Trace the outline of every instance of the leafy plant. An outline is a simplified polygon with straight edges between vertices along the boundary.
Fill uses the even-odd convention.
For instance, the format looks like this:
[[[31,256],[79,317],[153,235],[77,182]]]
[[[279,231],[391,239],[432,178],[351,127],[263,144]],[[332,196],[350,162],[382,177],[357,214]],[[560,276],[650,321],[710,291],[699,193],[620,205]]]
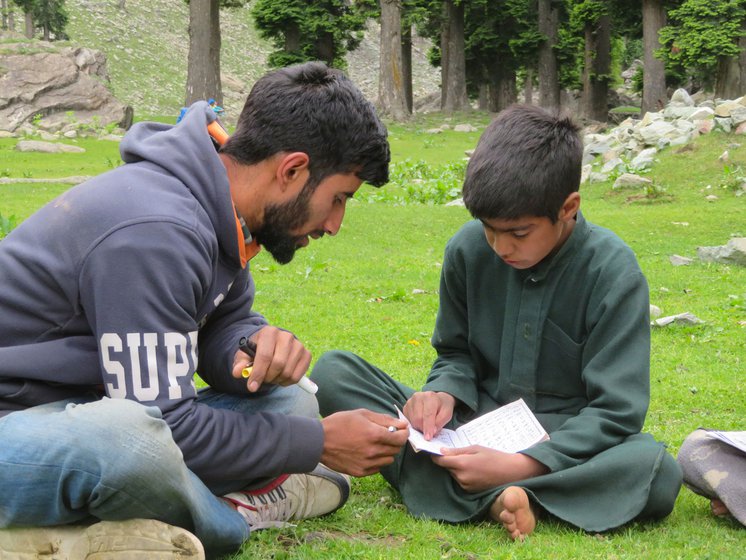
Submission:
[[[415,161],[408,159],[401,162],[395,163],[390,167],[390,184],[379,190],[374,191],[366,190],[357,198],[370,202],[379,201],[394,202],[400,204],[444,204],[460,197],[466,166],[466,160],[458,161],[439,166],[434,166],[420,160]]]
[[[16,227],[17,223],[17,219],[15,215],[5,216],[0,212],[0,237],[4,237],[8,235],[12,229]]]
[[[746,172],[740,164],[723,164],[723,177],[720,183],[721,188],[736,192],[744,190],[746,183]]]

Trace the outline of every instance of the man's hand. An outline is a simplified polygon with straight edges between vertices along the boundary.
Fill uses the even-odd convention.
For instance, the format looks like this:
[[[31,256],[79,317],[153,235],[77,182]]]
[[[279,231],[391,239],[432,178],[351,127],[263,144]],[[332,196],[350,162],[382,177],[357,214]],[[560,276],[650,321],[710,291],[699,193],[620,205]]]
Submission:
[[[233,377],[242,378],[242,369],[252,366],[251,373],[247,381],[247,387],[250,392],[257,392],[263,383],[270,383],[285,386],[295,384],[307,371],[311,361],[311,354],[304,346],[292,333],[267,325],[257,332],[251,339],[256,345],[256,356],[252,358],[242,351],[237,351],[234,357],[232,372]]]
[[[451,449],[443,448],[443,456],[434,455],[432,459],[434,463],[448,470],[457,483],[467,492],[473,493],[485,490],[509,483],[545,474],[550,471],[545,465],[526,455],[519,453],[506,453],[479,446],[470,446],[465,448]]]
[[[406,422],[397,418],[363,409],[338,412],[321,420],[324,431],[324,447],[320,462],[331,469],[358,477],[375,474],[383,467],[393,463],[394,457],[408,440],[408,427]],[[389,431],[390,426],[395,427],[396,431]]]
[[[407,402],[402,411],[409,420],[414,428],[422,432],[426,440],[432,439],[452,418],[456,400],[453,396],[447,393],[427,391],[414,393]]]

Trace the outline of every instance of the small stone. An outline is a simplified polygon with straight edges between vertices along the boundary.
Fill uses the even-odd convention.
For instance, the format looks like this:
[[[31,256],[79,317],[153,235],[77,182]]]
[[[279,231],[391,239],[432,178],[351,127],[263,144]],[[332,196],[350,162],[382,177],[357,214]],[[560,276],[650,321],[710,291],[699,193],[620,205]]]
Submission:
[[[693,259],[685,257],[678,255],[673,255],[669,257],[670,263],[675,266],[683,266],[690,265],[693,261]]]
[[[614,189],[630,187],[644,187],[653,183],[650,179],[637,175],[630,173],[624,173],[618,177],[614,183],[613,187]]]
[[[652,322],[652,326],[663,327],[673,324],[694,325],[703,323],[704,322],[689,312],[685,312],[680,314],[659,318]]]

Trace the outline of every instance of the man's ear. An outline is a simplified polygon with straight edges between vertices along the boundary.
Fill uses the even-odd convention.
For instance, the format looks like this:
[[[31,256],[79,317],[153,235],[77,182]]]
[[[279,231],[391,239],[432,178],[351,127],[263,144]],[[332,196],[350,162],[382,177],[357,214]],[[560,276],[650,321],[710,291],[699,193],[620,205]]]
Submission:
[[[306,153],[302,152],[292,152],[281,155],[276,171],[276,177],[283,191],[299,185],[301,187],[305,184],[308,178],[309,172],[308,168],[310,159]]]
[[[579,210],[581,198],[579,192],[575,191],[570,194],[564,201],[559,213],[559,220],[562,221],[573,219]]]

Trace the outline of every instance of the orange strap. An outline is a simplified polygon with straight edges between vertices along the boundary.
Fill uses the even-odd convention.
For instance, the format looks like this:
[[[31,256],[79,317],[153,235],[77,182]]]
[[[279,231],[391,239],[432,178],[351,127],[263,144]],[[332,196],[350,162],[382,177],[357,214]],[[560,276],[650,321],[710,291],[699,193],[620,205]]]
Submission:
[[[246,243],[242,227],[238,216],[234,209],[239,248],[241,264],[244,268],[249,261],[260,252],[261,247],[254,238],[250,243]],[[221,146],[225,144],[229,137],[228,133],[216,119],[207,126],[208,132],[213,139]]]
[[[220,145],[224,145],[227,141],[229,137],[228,133],[226,131],[217,120],[216,120],[207,125],[208,132],[213,139]]]
[[[257,243],[256,239],[253,239],[247,244],[244,236],[243,231],[238,215],[235,213],[235,218],[241,264],[242,268],[245,267],[249,260],[250,260],[260,252],[261,246]]]

